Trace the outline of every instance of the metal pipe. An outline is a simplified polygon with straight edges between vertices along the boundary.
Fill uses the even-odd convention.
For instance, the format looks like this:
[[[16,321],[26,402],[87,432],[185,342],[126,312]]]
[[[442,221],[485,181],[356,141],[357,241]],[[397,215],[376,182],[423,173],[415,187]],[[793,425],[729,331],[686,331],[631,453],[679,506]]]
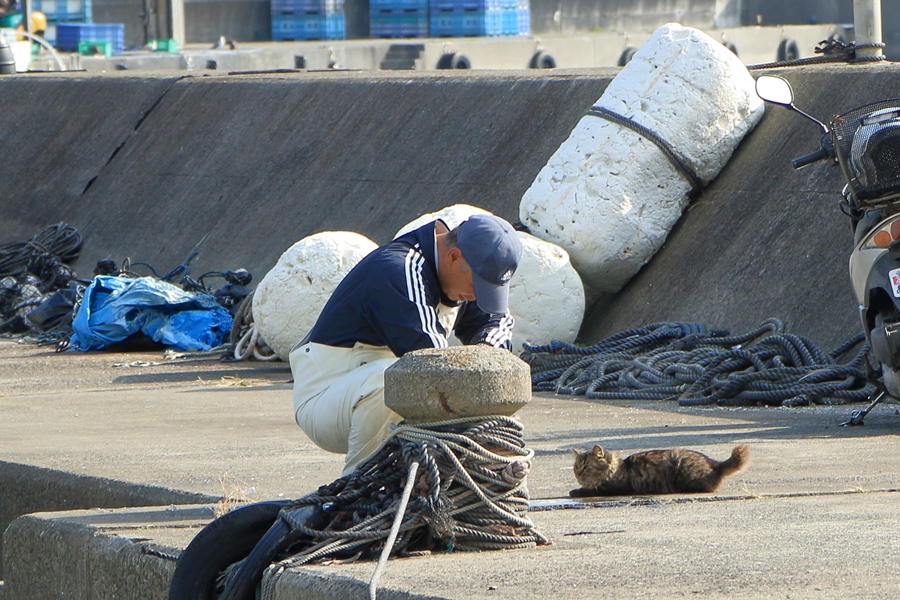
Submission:
[[[881,0],[853,0],[855,43],[860,44],[882,43]],[[882,50],[879,46],[874,48],[861,48],[856,51],[857,58],[882,57]]]

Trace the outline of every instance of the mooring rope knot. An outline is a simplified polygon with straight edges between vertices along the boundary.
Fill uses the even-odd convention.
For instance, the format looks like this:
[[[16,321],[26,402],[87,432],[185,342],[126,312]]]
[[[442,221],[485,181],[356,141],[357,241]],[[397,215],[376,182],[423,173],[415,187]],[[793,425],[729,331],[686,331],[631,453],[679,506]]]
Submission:
[[[427,424],[399,423],[374,453],[350,473],[283,507],[279,518],[289,525],[297,542],[262,574],[261,599],[273,599],[277,580],[293,567],[328,558],[347,560],[380,557],[371,585],[372,590],[387,557],[436,552],[521,548],[550,543],[527,518],[528,496],[526,481],[534,451],[524,446],[521,423],[510,416],[492,416],[457,419]],[[325,527],[311,528],[300,515],[309,506],[317,506],[326,517]]]

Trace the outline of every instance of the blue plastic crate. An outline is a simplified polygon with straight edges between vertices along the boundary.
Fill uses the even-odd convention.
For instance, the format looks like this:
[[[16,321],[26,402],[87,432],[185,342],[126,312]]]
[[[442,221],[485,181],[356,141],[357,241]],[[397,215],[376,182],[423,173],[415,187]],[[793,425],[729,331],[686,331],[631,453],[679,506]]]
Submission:
[[[436,37],[503,36],[503,29],[502,10],[485,10],[468,8],[464,9],[449,9],[431,10],[430,23],[430,36]]]
[[[375,15],[370,17],[370,37],[375,38],[423,38],[429,36],[429,22],[427,14],[406,15],[402,14],[396,15]]]
[[[58,50],[70,52],[77,52],[79,43],[83,41],[92,42],[111,42],[113,54],[121,53],[124,49],[124,24],[114,24],[106,23],[102,24],[86,23],[57,23],[56,28],[56,37],[55,44]]]
[[[273,16],[278,15],[301,15],[305,14],[316,15],[327,15],[340,14],[344,13],[344,0],[271,0],[271,13]]]
[[[369,7],[370,15],[374,15],[377,12],[383,9],[393,10],[418,9],[427,12],[429,5],[429,0],[370,0]]]
[[[277,41],[288,40],[294,41],[305,40],[334,40],[346,38],[346,19],[344,13],[323,15],[319,14],[287,15],[272,15],[272,39]]]
[[[88,23],[92,21],[92,0],[32,0],[32,10],[40,11],[47,17],[48,23],[77,22],[86,22]]]
[[[518,28],[517,35],[527,37],[531,35],[531,19],[530,8],[526,6],[527,7],[521,7],[517,9],[518,17]]]
[[[515,7],[518,0],[429,0],[429,5],[432,11],[439,10],[481,11],[493,11],[508,7]]]

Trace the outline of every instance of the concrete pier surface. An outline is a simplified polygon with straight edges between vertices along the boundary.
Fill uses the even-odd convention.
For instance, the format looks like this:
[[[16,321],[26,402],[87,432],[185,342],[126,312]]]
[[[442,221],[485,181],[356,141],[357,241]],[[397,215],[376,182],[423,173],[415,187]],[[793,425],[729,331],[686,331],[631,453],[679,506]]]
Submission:
[[[672,402],[599,402],[541,393],[517,414],[525,426],[525,442],[537,453],[528,481],[531,499],[530,518],[553,545],[523,550],[449,554],[391,560],[379,580],[379,598],[616,598],[739,597],[891,598],[900,592],[898,537],[900,533],[900,415],[895,404],[878,407],[859,428],[838,427],[858,405],[796,408],[680,408]],[[0,518],[3,536],[3,600],[30,598],[165,598],[176,556],[224,503],[298,497],[340,476],[342,457],[317,449],[292,421],[290,372],[286,363],[171,362],[160,353],[56,353],[46,348],[0,340],[1,419]],[[602,443],[625,454],[646,449],[683,445],[723,459],[735,443],[750,444],[753,462],[714,494],[569,500],[566,493],[575,486],[570,448]],[[277,598],[365,598],[375,563],[313,565],[293,570],[279,581]],[[118,488],[131,493],[103,504],[104,490]]]

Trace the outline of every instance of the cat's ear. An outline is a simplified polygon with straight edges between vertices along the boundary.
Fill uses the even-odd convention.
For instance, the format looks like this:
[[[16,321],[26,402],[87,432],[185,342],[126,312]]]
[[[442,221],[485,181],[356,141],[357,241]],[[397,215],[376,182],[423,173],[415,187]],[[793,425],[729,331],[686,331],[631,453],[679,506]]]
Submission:
[[[599,445],[595,445],[592,450],[592,454],[598,457],[602,457],[606,454],[603,448]]]
[[[571,448],[572,453],[576,456],[579,456],[584,452],[576,448]]]

